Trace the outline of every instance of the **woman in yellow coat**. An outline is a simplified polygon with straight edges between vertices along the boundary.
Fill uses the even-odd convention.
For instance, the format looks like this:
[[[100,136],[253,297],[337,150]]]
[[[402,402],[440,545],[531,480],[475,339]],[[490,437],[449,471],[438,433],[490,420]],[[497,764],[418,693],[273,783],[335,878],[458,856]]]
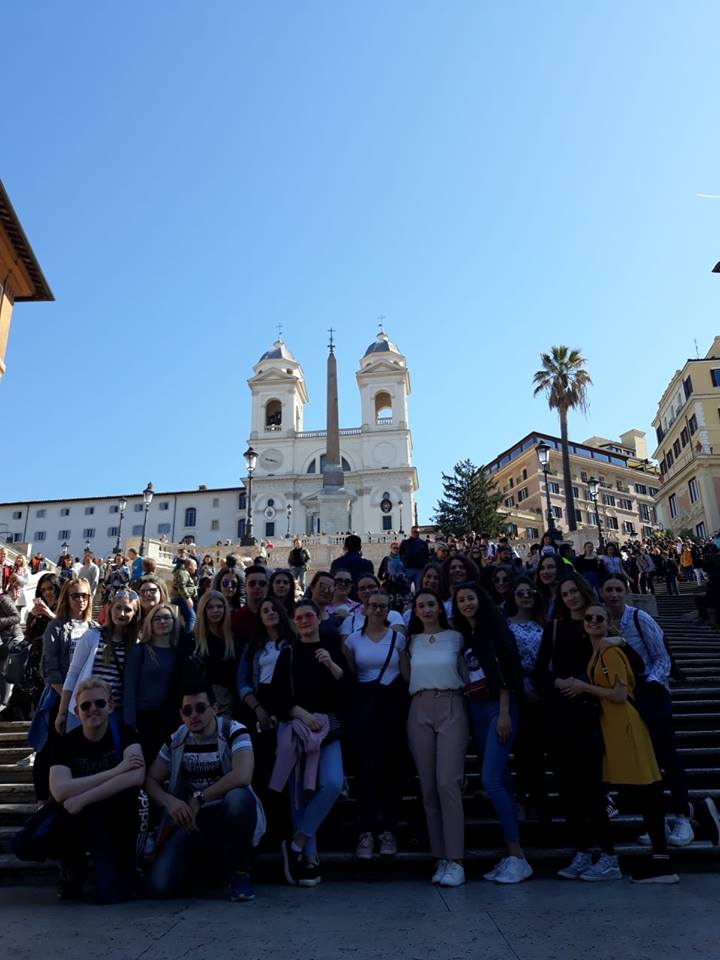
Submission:
[[[609,635],[610,619],[607,608],[600,604],[593,604],[585,610],[584,629],[592,644],[593,654],[588,667],[589,682],[573,678],[557,682],[561,690],[568,697],[591,695],[599,700],[601,712],[600,721],[604,743],[603,780],[617,786],[628,805],[640,811],[651,839],[652,853],[649,863],[645,863],[629,878],[635,883],[677,883],[679,878],[672,868],[666,846],[662,784],[649,733],[632,700],[635,679],[627,657]]]

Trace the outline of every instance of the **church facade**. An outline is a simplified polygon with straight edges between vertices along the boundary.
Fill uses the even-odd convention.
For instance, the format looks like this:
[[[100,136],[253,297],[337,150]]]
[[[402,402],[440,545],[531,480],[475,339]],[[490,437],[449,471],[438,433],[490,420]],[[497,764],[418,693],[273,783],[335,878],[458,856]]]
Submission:
[[[327,431],[304,431],[303,420],[308,394],[302,366],[280,338],[256,363],[248,383],[252,398],[249,442],[258,455],[252,486],[253,525],[255,537],[280,537],[287,533],[332,535],[352,530],[363,536],[382,532],[408,530],[414,519],[417,473],[412,464],[412,440],[408,416],[410,380],[405,357],[382,331],[362,356],[356,375],[360,405],[360,426],[340,429],[340,451],[348,504],[347,524],[340,530],[324,529],[318,504],[326,458]]]

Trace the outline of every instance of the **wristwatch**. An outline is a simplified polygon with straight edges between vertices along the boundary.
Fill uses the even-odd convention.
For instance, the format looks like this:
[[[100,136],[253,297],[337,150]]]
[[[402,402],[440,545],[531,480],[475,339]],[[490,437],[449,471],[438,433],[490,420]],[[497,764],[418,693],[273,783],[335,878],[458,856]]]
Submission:
[[[204,794],[202,790],[197,790],[192,793],[192,798],[198,802],[201,807],[202,807],[205,801]]]

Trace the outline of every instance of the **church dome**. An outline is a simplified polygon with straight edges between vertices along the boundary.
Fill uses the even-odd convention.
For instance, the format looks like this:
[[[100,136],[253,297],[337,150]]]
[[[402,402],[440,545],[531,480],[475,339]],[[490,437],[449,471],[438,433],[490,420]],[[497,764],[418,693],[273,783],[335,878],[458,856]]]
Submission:
[[[282,339],[278,339],[273,343],[272,347],[261,356],[259,362],[267,360],[287,360],[297,362],[296,359],[288,349]]]
[[[379,353],[392,352],[399,354],[400,352],[396,345],[391,341],[383,331],[378,333],[375,341],[369,346],[365,352],[364,357]]]

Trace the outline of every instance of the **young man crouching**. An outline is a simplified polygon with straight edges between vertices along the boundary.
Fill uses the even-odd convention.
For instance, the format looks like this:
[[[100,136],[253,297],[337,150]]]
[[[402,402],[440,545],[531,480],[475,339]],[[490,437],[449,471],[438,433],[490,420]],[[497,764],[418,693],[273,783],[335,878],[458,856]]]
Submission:
[[[90,853],[95,869],[97,903],[111,903],[127,899],[138,892],[139,875],[136,869],[138,838],[141,833],[139,791],[145,778],[145,765],[141,748],[135,733],[131,728],[119,726],[112,717],[113,705],[110,687],[102,678],[92,676],[77,684],[75,713],[82,725],[58,739],[51,761],[49,783],[51,795],[63,807],[55,834],[57,840],[55,850],[61,877],[60,896],[65,899],[80,897],[87,870],[86,850]]]
[[[223,857],[233,902],[255,899],[249,877],[252,849],[264,832],[265,822],[263,810],[251,787],[254,759],[250,735],[243,725],[230,719],[217,716],[215,698],[209,685],[188,686],[183,692],[180,713],[182,724],[163,747],[149,770],[145,787],[150,797],[165,808],[149,883],[149,892],[155,897],[172,897],[181,890],[193,862],[202,854],[210,870]],[[194,875],[207,877],[211,884],[219,879],[206,871]]]

